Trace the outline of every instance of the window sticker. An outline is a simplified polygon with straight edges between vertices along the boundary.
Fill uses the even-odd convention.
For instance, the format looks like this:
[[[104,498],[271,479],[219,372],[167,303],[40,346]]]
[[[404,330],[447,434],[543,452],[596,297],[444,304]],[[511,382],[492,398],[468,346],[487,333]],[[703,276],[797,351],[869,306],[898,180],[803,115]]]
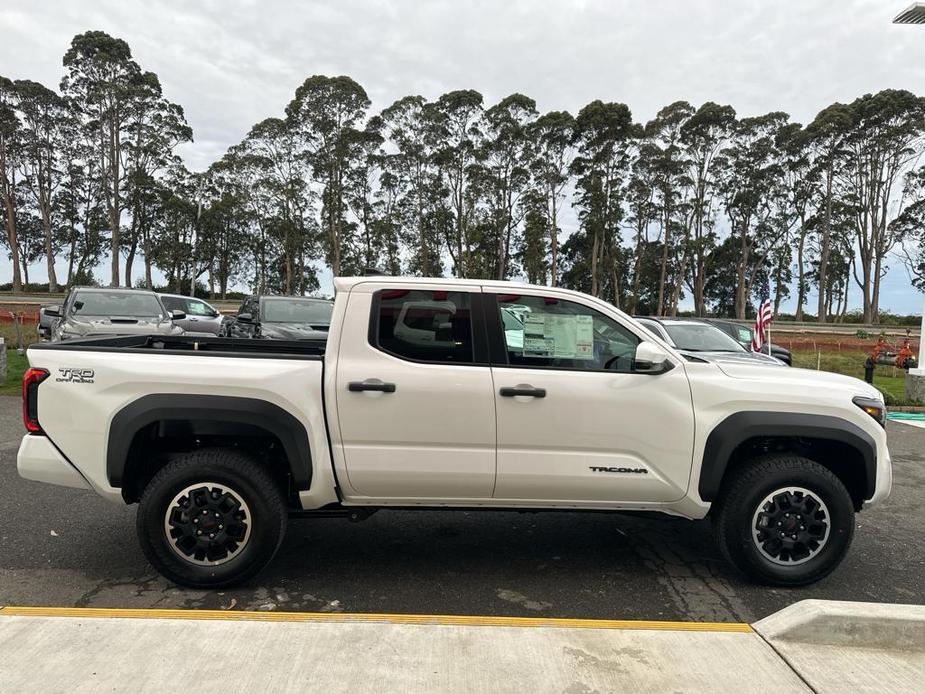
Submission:
[[[523,343],[523,357],[589,360],[594,359],[593,330],[593,317],[585,315],[534,313],[524,316]]]

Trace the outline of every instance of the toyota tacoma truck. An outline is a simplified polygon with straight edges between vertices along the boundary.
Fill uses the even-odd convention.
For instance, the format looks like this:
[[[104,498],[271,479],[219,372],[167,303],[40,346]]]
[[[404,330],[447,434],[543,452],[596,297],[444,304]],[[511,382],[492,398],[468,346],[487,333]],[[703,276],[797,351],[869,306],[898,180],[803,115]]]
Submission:
[[[491,281],[381,277],[337,278],[336,295],[327,341],[277,341],[166,335],[107,337],[32,345],[23,384],[24,437],[18,452],[18,472],[27,479],[90,490],[117,503],[137,504],[137,532],[143,552],[159,572],[178,584],[199,587],[230,586],[254,577],[277,553],[290,517],[343,515],[358,520],[379,509],[482,509],[656,512],[692,519],[711,517],[718,546],[731,563],[758,582],[787,586],[808,584],[832,572],[848,551],[855,529],[855,513],[888,498],[892,477],[882,396],[861,380],[828,373],[684,356],[625,314],[599,299],[564,289]]]

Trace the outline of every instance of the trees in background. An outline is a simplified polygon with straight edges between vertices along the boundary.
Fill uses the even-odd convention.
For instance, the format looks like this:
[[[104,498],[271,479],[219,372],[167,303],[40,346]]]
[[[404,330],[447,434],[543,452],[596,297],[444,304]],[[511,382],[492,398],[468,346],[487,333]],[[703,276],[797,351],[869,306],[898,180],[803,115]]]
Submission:
[[[316,290],[324,266],[338,276],[377,266],[390,273],[516,279],[586,290],[628,310],[674,316],[688,295],[698,316],[716,312],[745,317],[766,286],[771,292],[776,312],[793,291],[800,319],[810,294],[816,292],[818,320],[841,320],[848,308],[850,287],[859,287],[866,321],[877,321],[881,279],[893,258],[904,260],[917,286],[925,290],[925,174],[918,164],[925,145],[925,100],[906,91],[888,90],[824,108],[805,128],[781,112],[741,118],[729,104],[672,102],[644,124],[635,122],[627,105],[596,100],[576,112],[539,113],[532,98],[516,93],[489,104],[477,90],[455,90],[437,97],[405,96],[376,114],[364,89],[350,77],[310,76],[299,86],[285,110],[260,122],[204,172],[189,172],[176,151],[193,137],[181,107],[166,98],[158,75],[142,70],[125,42],[96,30],[75,36],[65,55],[60,94],[37,83],[0,78],[0,209],[15,291],[20,291],[33,263],[43,261],[51,288],[90,281],[93,269],[108,256],[111,283],[152,287],[156,268],[176,291],[193,291],[198,281],[219,297],[241,283],[255,291],[298,294]]]

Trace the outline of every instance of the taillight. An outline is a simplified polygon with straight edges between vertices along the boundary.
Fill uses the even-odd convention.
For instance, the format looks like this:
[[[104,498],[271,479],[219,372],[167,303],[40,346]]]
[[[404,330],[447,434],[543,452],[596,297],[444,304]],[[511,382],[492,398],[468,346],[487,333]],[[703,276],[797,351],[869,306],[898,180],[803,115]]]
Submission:
[[[39,368],[28,368],[23,375],[22,394],[23,420],[26,430],[30,433],[43,433],[38,420],[38,386],[42,382],[49,376],[48,370]]]

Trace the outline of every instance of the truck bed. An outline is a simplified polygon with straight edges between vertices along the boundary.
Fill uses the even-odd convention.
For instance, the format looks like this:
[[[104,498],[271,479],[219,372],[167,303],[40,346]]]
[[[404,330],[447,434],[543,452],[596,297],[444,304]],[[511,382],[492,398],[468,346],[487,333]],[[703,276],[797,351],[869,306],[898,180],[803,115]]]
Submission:
[[[148,335],[131,335],[129,336],[115,336],[93,337],[56,342],[43,342],[30,345],[29,350],[75,350],[95,352],[126,352],[143,353],[147,351],[154,350],[164,353],[179,354],[194,352],[224,353],[230,356],[246,354],[250,355],[316,357],[324,356],[326,345],[326,339],[292,340],[267,340],[184,335],[176,336]]]

